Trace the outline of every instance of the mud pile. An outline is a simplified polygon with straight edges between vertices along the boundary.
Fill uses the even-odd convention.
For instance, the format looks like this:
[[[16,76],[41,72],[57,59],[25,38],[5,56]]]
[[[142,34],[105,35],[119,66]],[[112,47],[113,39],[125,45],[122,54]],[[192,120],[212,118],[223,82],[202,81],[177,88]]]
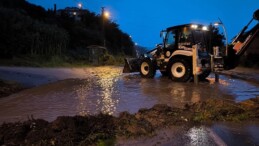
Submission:
[[[155,130],[159,128],[169,127],[175,125],[177,126],[199,124],[203,122],[218,121],[231,121],[254,120],[259,120],[259,97],[239,103],[235,103],[216,99],[210,99],[206,101],[200,102],[190,105],[186,105],[184,109],[173,108],[166,105],[156,105],[150,109],[141,109],[135,114],[130,114],[127,112],[122,112],[117,118],[109,115],[101,114],[94,116],[89,116],[59,117],[53,122],[48,122],[44,120],[38,119],[37,120],[33,119],[23,122],[11,123],[5,123],[0,126],[0,145],[19,145],[17,144],[26,145],[100,145],[104,144],[113,145],[117,137],[128,137],[151,136],[155,134]]]
[[[3,97],[7,96],[20,91],[24,89],[25,88],[21,86],[21,85],[14,82],[9,82],[0,80],[0,98]]]

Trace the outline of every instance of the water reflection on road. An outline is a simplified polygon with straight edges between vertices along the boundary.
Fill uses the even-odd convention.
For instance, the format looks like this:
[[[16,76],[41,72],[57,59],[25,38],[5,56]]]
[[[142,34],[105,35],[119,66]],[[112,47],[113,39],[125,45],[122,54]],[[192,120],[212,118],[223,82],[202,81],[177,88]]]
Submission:
[[[192,103],[209,98],[222,98],[226,100],[235,100],[237,96],[241,100],[243,96],[231,88],[236,88],[237,85],[235,85],[225,77],[222,77],[219,83],[215,83],[212,78],[208,78],[208,82],[202,82],[197,85],[191,82],[187,83],[179,83],[173,82],[167,78],[163,77],[159,74],[153,79],[147,79],[141,78],[139,74],[121,74],[121,68],[115,67],[99,67],[85,72],[85,77],[80,77],[80,79],[68,79],[45,85],[26,90],[14,95],[0,99],[0,122],[8,121],[27,120],[28,116],[32,115],[36,118],[42,118],[50,121],[54,120],[58,116],[69,116],[80,115],[97,114],[101,112],[117,116],[121,111],[127,111],[131,113],[135,113],[141,108],[150,108],[156,104],[166,104],[173,107],[183,107],[188,103]],[[257,86],[252,85],[239,81],[243,90],[247,89],[256,88],[255,92],[247,93],[245,96],[257,96],[259,92]]]
[[[82,80],[84,81],[80,84],[81,85],[75,86],[73,90],[75,91],[77,95],[76,99],[78,100],[77,109],[77,113],[82,116],[90,114],[96,114],[99,112],[112,115],[116,110],[117,105],[119,101],[119,98],[113,98],[117,93],[115,89],[117,83],[121,74],[121,70],[113,70],[113,72],[108,71],[104,71],[103,68],[96,68],[95,72],[93,72],[93,77],[86,79]]]
[[[97,69],[97,75],[96,73],[97,79],[97,85],[98,85],[100,89],[97,88],[97,93],[96,93],[99,98],[97,100],[97,111],[101,111],[103,113],[109,114],[113,114],[116,110],[117,105],[119,101],[119,97],[117,98],[113,98],[117,93],[116,89],[115,89],[117,81],[118,82],[120,74],[120,71],[112,72],[114,73],[106,72],[102,72],[100,67],[98,71]],[[93,90],[95,90],[94,88]]]

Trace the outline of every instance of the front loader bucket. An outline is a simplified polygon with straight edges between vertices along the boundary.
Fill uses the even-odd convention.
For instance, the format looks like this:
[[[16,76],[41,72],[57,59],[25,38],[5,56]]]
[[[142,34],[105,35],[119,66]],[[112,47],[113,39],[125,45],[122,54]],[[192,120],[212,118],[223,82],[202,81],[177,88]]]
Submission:
[[[123,73],[126,73],[139,72],[139,66],[140,68],[139,62],[140,64],[140,59],[136,58],[126,58],[124,59],[125,63],[123,70]]]
[[[124,60],[125,62],[123,70],[123,73],[130,73],[131,68],[130,67],[129,63],[126,58]]]

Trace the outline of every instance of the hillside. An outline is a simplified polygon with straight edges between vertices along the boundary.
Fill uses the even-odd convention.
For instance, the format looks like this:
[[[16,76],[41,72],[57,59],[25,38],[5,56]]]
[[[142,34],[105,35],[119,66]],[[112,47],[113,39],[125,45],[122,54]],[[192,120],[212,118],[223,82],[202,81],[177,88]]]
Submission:
[[[64,11],[50,10],[46,10],[42,7],[31,4],[24,0],[1,0],[0,3],[0,51],[0,57],[9,61],[12,60],[23,63],[19,64],[15,63],[15,65],[31,65],[31,60],[41,63],[46,61],[53,60],[60,62],[64,61],[69,63],[78,62],[87,63],[87,57],[89,56],[87,46],[94,45],[104,46],[104,40],[105,38],[105,43],[110,59],[116,56],[134,56],[135,54],[134,44],[128,34],[120,30],[119,25],[107,19],[103,20],[101,16],[94,13],[86,9],[80,10],[77,7],[77,11],[82,11],[76,15],[70,15]]]

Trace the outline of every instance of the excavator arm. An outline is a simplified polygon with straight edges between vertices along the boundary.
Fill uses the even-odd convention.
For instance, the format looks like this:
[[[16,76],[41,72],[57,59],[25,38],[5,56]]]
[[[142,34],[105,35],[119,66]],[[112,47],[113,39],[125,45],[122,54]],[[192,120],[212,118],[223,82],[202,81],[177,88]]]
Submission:
[[[224,56],[224,69],[227,70],[233,69],[239,64],[239,60],[242,55],[244,54],[247,49],[251,47],[251,45],[257,42],[258,42],[259,36],[259,23],[258,23],[248,31],[246,31],[251,22],[255,20],[259,21],[259,8],[256,12],[255,10],[253,17],[249,22],[241,31],[233,41],[227,51],[228,52],[226,56]]]

